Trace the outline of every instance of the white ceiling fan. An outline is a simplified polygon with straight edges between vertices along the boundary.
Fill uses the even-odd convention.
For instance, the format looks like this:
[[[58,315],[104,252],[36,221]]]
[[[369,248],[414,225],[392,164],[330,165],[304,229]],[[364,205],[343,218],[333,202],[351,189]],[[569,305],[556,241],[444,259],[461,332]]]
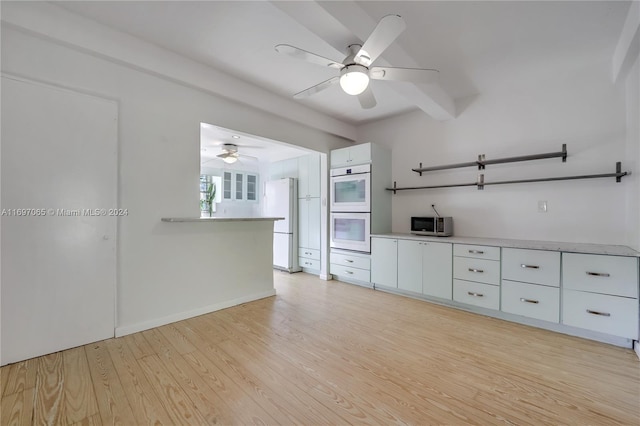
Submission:
[[[234,163],[238,160],[240,155],[238,152],[238,145],[229,143],[224,143],[221,149],[222,153],[216,156],[217,157],[222,159],[226,163],[230,164]]]
[[[275,47],[275,51],[319,65],[337,69],[341,74],[295,94],[294,98],[299,99],[307,97],[326,89],[339,82],[341,87],[347,94],[357,96],[362,107],[366,109],[372,108],[377,104],[369,83],[370,79],[381,80],[392,80],[428,84],[436,82],[439,72],[434,69],[427,69],[405,68],[370,66],[377,59],[406,28],[404,20],[398,15],[387,15],[382,18],[363,45],[355,44],[348,46],[349,54],[342,62],[332,60],[287,44],[280,44]]]

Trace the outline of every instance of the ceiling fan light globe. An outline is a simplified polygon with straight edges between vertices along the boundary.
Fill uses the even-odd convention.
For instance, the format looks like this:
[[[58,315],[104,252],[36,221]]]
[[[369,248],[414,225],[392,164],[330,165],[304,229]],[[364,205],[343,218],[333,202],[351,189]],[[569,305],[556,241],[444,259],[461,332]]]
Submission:
[[[357,65],[345,67],[345,68],[340,78],[340,85],[345,92],[350,95],[358,95],[365,91],[369,83],[368,68]]]
[[[223,161],[228,164],[232,164],[236,162],[237,161],[237,157],[233,156],[228,156],[224,158],[223,157]]]

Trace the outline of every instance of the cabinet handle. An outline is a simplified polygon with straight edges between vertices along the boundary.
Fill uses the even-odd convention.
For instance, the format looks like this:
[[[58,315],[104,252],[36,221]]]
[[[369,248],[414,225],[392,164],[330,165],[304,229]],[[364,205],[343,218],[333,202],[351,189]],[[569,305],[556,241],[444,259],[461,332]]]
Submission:
[[[534,269],[539,269],[540,267],[541,266],[533,265],[521,264],[522,269],[523,268]]]
[[[602,316],[609,317],[612,315],[610,313],[602,312],[595,311],[587,309],[586,312],[590,314]]]
[[[352,263],[353,263],[353,260],[347,259],[345,259],[345,262]]]
[[[586,274],[590,276],[605,277],[610,277],[610,274],[608,273],[603,273],[591,272],[587,271]]]
[[[523,302],[528,303],[537,304],[540,302],[537,300],[522,298],[520,298],[520,301]]]
[[[485,270],[470,268],[468,268],[469,273],[470,272],[479,273],[483,273],[484,271]]]
[[[484,297],[484,295],[480,293],[472,292],[467,292],[468,295],[476,297]]]
[[[484,251],[480,250],[468,250],[468,253],[473,254],[484,254]]]
[[[351,271],[344,271],[348,274],[353,274],[353,272]]]

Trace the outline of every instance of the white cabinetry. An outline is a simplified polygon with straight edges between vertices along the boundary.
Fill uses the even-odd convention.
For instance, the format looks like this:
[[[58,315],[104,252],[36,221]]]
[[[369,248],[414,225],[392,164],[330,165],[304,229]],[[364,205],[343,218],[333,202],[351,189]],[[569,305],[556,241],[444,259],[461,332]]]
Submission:
[[[531,250],[508,248],[502,248],[502,311],[532,318],[558,323],[560,315],[560,262],[561,254],[557,252],[538,250]]]
[[[315,153],[304,156],[298,158],[298,198],[320,198],[320,155]]]
[[[563,299],[562,304],[563,312],[562,323],[568,325],[631,339],[638,339],[638,258],[568,253],[564,253],[562,264],[563,288]]]
[[[317,273],[320,269],[321,253],[321,213],[320,190],[320,155],[315,153],[296,158],[298,182],[298,253],[300,266],[306,270],[312,270]]]
[[[371,282],[375,285],[394,288],[398,288],[398,261],[399,257],[398,244],[398,240],[385,238],[371,238]]]
[[[422,242],[409,240],[399,240],[398,247],[398,288],[403,290],[412,291],[418,293],[422,293],[423,265],[423,249]]]
[[[452,244],[448,243],[423,242],[422,249],[423,256],[422,269],[423,267],[422,290],[423,294],[449,300],[452,300]]]
[[[359,253],[342,252],[332,250],[330,255],[331,259],[330,268],[330,273],[337,276],[340,279],[349,282],[354,282],[361,285],[369,285],[370,283],[371,258],[369,254]]]
[[[495,247],[455,244],[453,262],[453,299],[458,302],[496,310],[500,308],[500,249]]]
[[[332,168],[362,164],[370,163],[372,161],[371,148],[370,142],[365,144],[360,144],[345,148],[333,150],[331,152],[330,164]]]
[[[430,296],[451,300],[452,296],[452,245],[448,243],[439,243],[423,241],[399,240],[398,247],[398,289],[419,293]]]
[[[303,198],[298,200],[299,218],[298,217],[299,229],[299,247],[320,250],[320,198],[311,198],[307,199]]]
[[[639,338],[640,259],[634,256],[633,249],[615,256],[618,246],[602,246],[601,250],[610,254],[569,253],[544,247],[533,249],[503,247],[458,243],[441,243],[440,239],[409,236],[372,236],[372,254],[371,279],[374,284],[402,294],[424,295],[426,299],[439,298],[442,304],[459,307],[464,304],[466,309],[495,317],[628,347]],[[556,243],[537,243],[517,242],[529,246],[556,246]]]

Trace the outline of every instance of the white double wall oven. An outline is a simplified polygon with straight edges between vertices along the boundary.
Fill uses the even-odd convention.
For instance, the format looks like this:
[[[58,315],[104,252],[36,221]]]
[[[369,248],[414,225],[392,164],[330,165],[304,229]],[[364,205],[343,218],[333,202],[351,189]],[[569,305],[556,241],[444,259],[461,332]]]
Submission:
[[[365,164],[356,166],[331,169],[330,209],[331,207],[330,222],[331,239],[330,244],[331,248],[342,249],[370,253],[371,205],[371,164]]]

